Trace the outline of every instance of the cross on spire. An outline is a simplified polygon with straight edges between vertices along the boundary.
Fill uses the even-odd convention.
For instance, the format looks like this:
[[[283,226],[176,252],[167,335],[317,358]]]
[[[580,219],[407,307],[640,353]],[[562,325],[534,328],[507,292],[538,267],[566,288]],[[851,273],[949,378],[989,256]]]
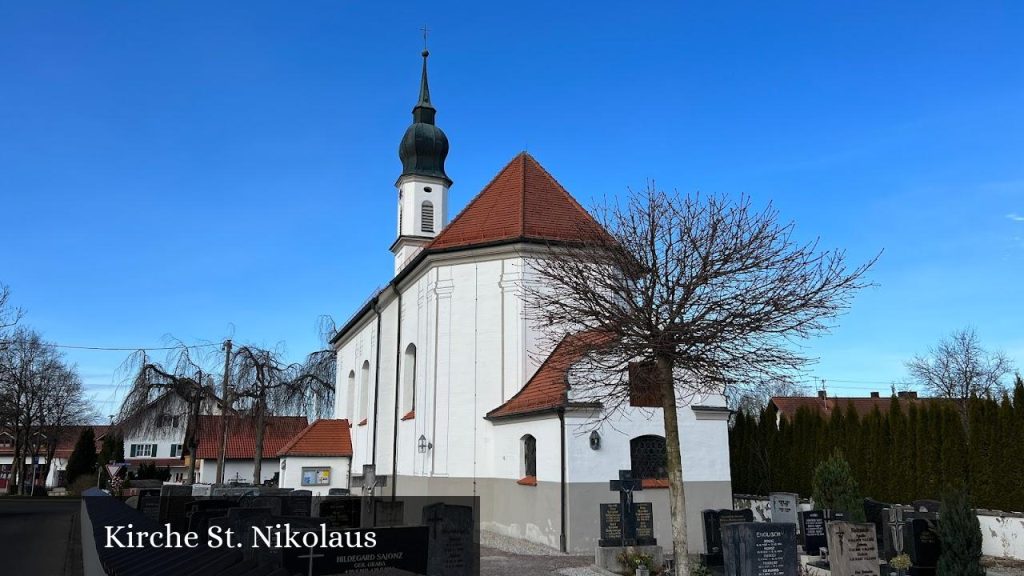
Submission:
[[[430,31],[428,27],[425,25],[420,29],[423,34],[424,47],[424,51],[427,51],[427,45],[428,35]]]

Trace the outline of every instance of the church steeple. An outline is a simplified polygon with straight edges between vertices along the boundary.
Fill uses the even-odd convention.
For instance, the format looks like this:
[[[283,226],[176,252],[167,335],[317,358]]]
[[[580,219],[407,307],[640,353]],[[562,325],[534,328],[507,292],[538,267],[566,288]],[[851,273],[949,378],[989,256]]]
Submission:
[[[418,101],[412,110],[413,122],[405,132],[399,147],[399,154],[402,164],[402,172],[396,184],[398,191],[398,237],[391,248],[395,256],[395,273],[400,272],[448,223],[448,190],[452,183],[445,172],[444,164],[449,148],[447,137],[435,123],[436,111],[431,102],[428,82],[427,63],[429,52],[424,48],[422,55],[423,61]]]
[[[435,123],[436,111],[430,100],[427,67],[429,53],[426,49],[422,51],[423,63],[419,99],[413,110],[413,122],[403,136],[399,149],[399,155],[403,165],[402,176],[416,175],[433,177],[445,180],[449,186],[452,182],[445,173],[444,164],[449,148],[447,137]]]

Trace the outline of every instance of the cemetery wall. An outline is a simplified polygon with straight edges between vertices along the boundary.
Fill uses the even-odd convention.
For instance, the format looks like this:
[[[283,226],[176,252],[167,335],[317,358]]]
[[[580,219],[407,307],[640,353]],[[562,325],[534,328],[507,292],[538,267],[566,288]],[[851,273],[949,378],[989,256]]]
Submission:
[[[982,554],[991,556],[1024,560],[1024,514],[1003,515],[998,513],[985,511],[978,511],[978,517],[983,537]]]
[[[241,482],[246,483],[251,482],[253,478],[254,464],[252,459],[240,460],[229,459],[225,461],[224,480],[229,483],[237,478]],[[198,462],[197,469],[198,477],[196,482],[212,482],[216,479],[217,459],[203,459]],[[279,460],[264,458],[261,465],[261,482],[272,479],[279,470]]]

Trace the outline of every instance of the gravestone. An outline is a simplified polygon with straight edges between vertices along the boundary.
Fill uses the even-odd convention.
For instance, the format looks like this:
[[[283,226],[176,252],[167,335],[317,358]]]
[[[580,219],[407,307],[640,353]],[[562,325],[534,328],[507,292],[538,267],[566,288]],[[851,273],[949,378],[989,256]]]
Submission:
[[[654,537],[653,514],[653,504],[649,502],[642,502],[633,504],[634,512],[633,523],[635,534],[635,539],[636,545],[642,546],[655,545],[658,543]]]
[[[313,497],[311,490],[290,490],[289,492],[281,496],[282,510],[282,514],[286,516],[303,516],[307,517],[311,516],[311,510]]]
[[[796,525],[792,523],[776,523],[742,522],[722,526],[722,543],[725,574],[729,576],[795,576],[799,566],[796,537]]]
[[[188,514],[188,530],[200,534],[205,534],[208,528],[211,519],[222,517],[226,515],[229,510],[236,507],[235,503],[229,500],[221,499],[205,499],[193,501],[190,505],[190,510]]]
[[[797,523],[798,501],[798,495],[794,493],[780,492],[774,492],[769,494],[769,498],[771,513],[771,519],[772,523]]]
[[[319,518],[324,521],[329,528],[340,529],[351,529],[360,527],[361,523],[361,499],[354,497],[344,497],[342,498],[330,499],[320,502],[319,509]]]
[[[160,518],[161,500],[160,495],[162,489],[145,488],[147,489],[140,489],[136,506],[137,510],[153,520],[159,522]]]
[[[234,534],[233,541],[242,544],[241,549],[245,559],[258,558],[265,563],[269,561],[276,565],[280,565],[280,549],[269,547],[253,547],[256,542],[253,527],[265,528],[276,524],[281,520],[272,516],[269,508],[236,508],[219,511],[212,509],[193,513],[193,516],[221,512],[221,516],[209,518],[207,522],[209,526],[218,526],[224,529],[231,529]]]
[[[374,524],[378,527],[389,527],[400,526],[404,524],[404,501],[379,500],[374,502]]]
[[[835,521],[827,523],[829,565],[832,576],[878,576],[880,567],[874,523],[858,523],[842,521]]]
[[[188,524],[187,512],[192,501],[192,486],[172,485],[168,484],[161,487],[160,500],[159,522],[162,524],[167,523],[171,524],[172,530],[182,532],[187,530]]]
[[[886,524],[887,518],[887,509],[891,508],[891,505],[871,498],[864,498],[863,505],[866,521],[875,525],[877,542],[879,550],[884,550],[884,534],[887,528]]]
[[[428,527],[427,560],[427,573],[431,576],[476,576],[479,572],[479,555],[474,539],[475,534],[474,511],[472,506],[456,505],[436,503],[424,507],[422,511],[422,522]]]
[[[208,484],[193,484],[192,486],[191,495],[197,497],[207,497],[212,496],[212,485]]]
[[[935,574],[939,556],[941,551],[941,543],[935,522],[924,518],[915,518],[906,522],[905,537],[905,543],[906,553],[911,557],[912,567],[910,571],[911,576],[931,576]]]
[[[702,512],[706,554],[701,558],[707,566],[719,566],[723,565],[722,546],[722,527],[729,524],[745,522],[753,522],[753,511],[749,509],[738,510],[724,509],[717,510],[707,509]]]
[[[933,514],[937,516],[939,514],[941,506],[941,502],[937,500],[922,499],[913,501],[912,505],[915,511]]]
[[[428,571],[428,533],[431,528],[424,526],[375,529],[376,545],[371,549],[364,547],[353,547],[331,548],[327,547],[307,548],[285,548],[282,552],[284,569],[287,574],[391,574],[435,575]],[[345,537],[364,541],[366,530],[353,530]]]
[[[599,504],[600,514],[600,529],[599,546],[607,547],[614,546],[620,546],[623,538],[622,517],[622,511],[619,503],[602,503]]]
[[[277,516],[282,515],[282,498],[275,496],[264,496],[262,495],[246,500],[243,507],[248,508],[265,508],[270,510],[272,515]]]
[[[820,510],[812,510],[810,511],[800,511],[798,515],[800,526],[800,530],[804,538],[804,548],[805,554],[815,556],[820,555],[820,549],[827,546],[827,537],[824,511]]]

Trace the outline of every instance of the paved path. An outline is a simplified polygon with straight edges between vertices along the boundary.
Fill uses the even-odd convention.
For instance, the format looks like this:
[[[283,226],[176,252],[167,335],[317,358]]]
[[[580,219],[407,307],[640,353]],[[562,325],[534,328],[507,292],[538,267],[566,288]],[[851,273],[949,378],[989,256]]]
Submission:
[[[545,555],[538,556],[514,554],[487,547],[481,546],[480,550],[481,560],[481,576],[546,576],[558,573],[562,570],[566,570],[562,575],[578,572],[580,576],[587,576],[591,571],[583,569],[593,563],[593,556]]]
[[[76,520],[82,506],[78,499],[37,499],[17,497],[0,497],[0,570],[5,574],[24,576],[76,576],[81,574],[80,528]]]

